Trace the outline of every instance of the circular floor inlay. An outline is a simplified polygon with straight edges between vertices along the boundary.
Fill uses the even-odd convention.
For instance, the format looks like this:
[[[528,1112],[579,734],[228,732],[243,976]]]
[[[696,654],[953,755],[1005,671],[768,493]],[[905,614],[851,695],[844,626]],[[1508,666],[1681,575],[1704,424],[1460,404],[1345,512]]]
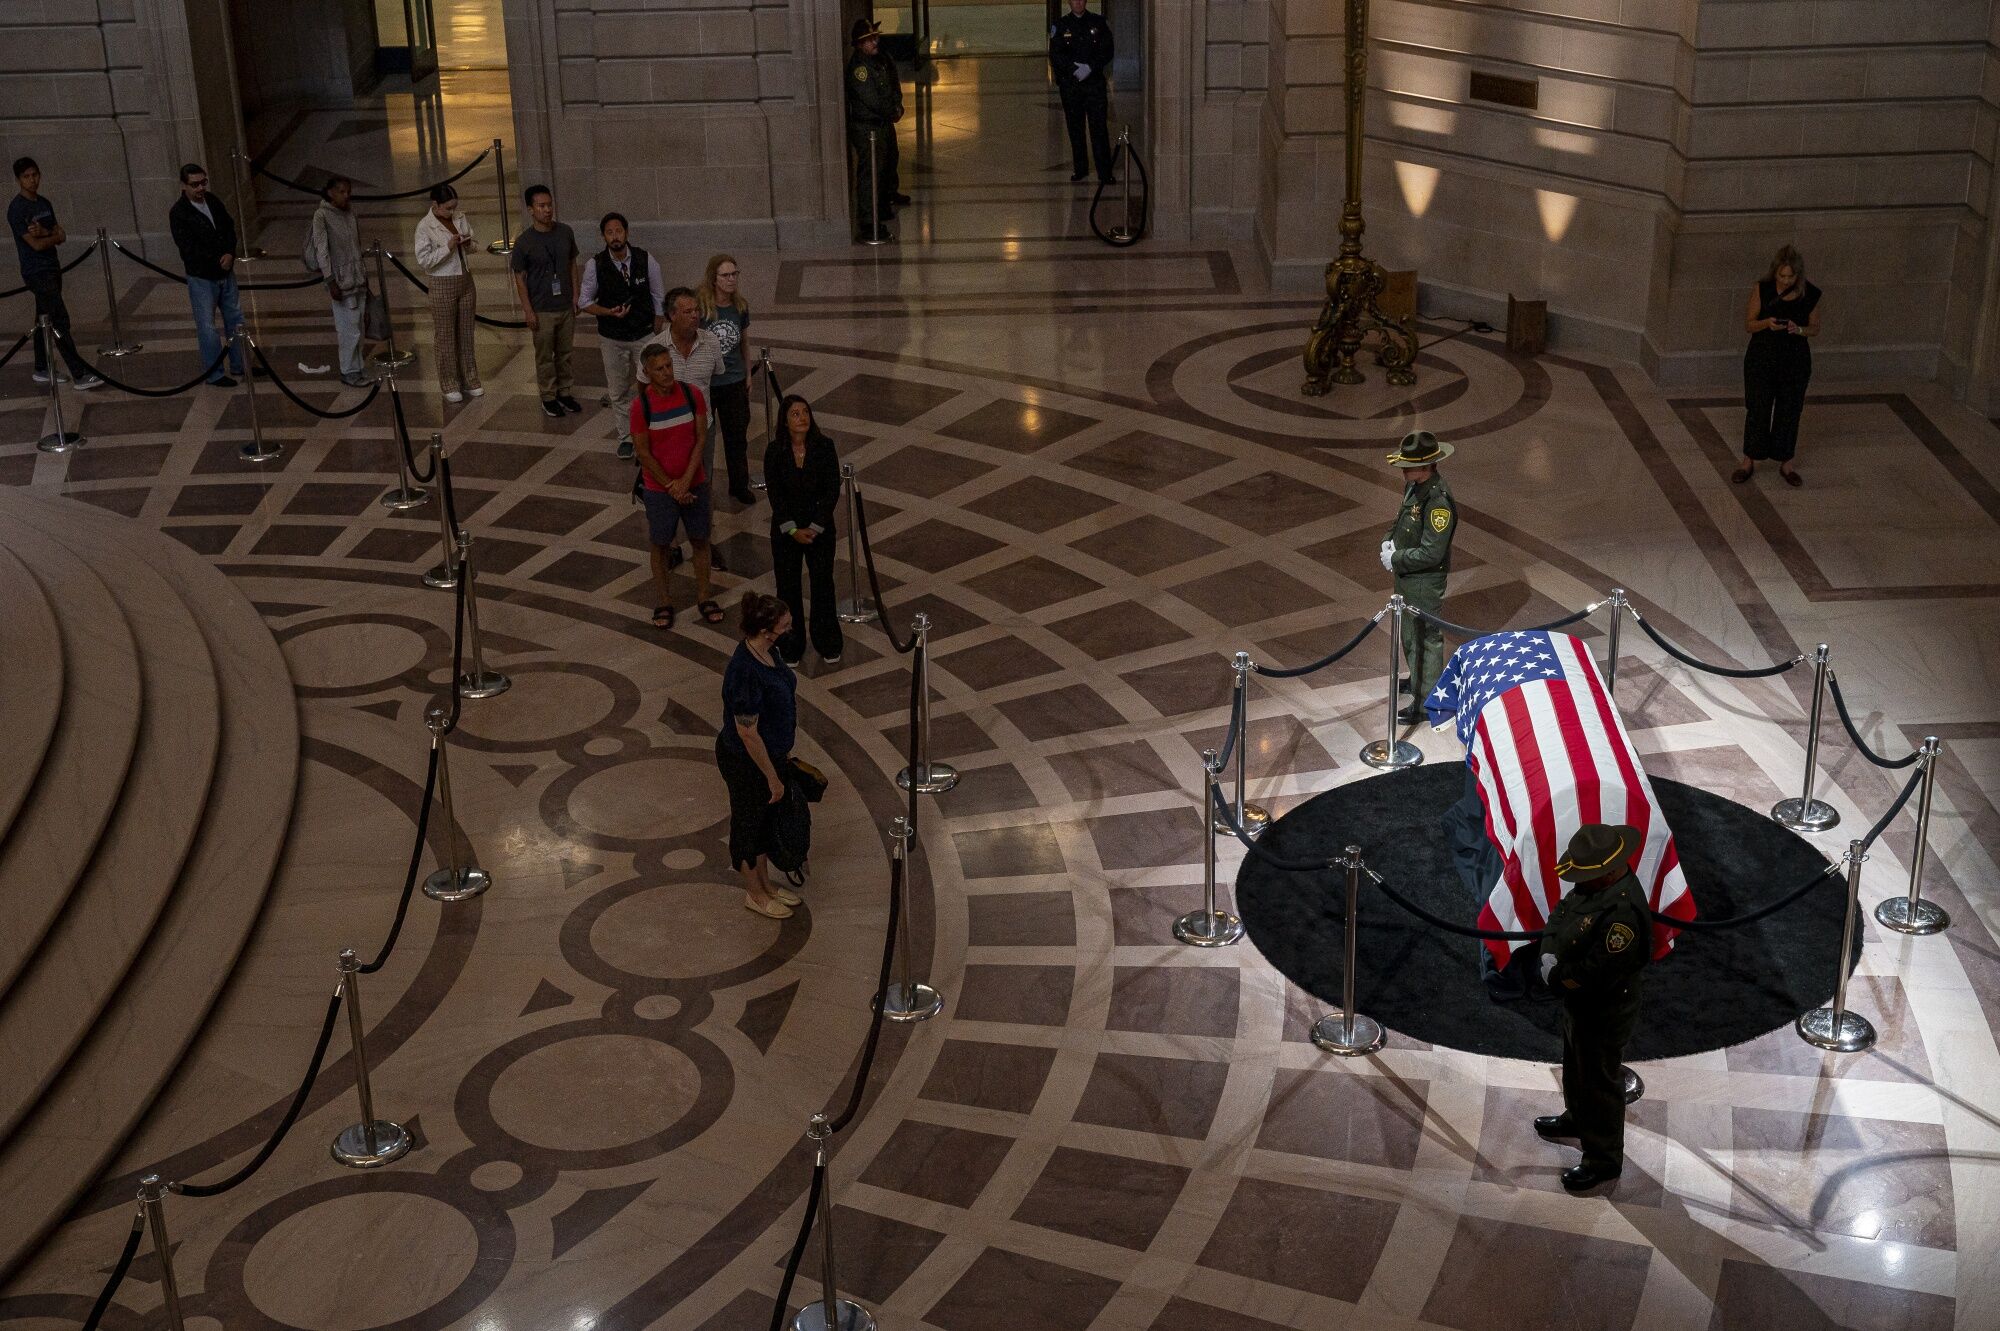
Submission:
[[[469,1175],[469,1180],[474,1187],[486,1192],[499,1192],[515,1186],[522,1179],[524,1172],[518,1163],[506,1160],[490,1160],[474,1168]]]
[[[607,963],[633,975],[660,978],[690,978],[718,974],[753,961],[771,947],[770,931],[755,926],[756,920],[743,909],[743,889],[735,883],[676,883],[642,890],[610,907],[595,923],[591,935],[591,948]]]
[[[537,741],[553,742],[601,724],[619,704],[611,688],[591,674],[575,670],[526,669],[508,665],[513,684],[501,705],[465,707],[460,728],[475,739],[514,746]]]
[[[690,757],[651,756],[620,763],[583,778],[568,799],[569,814],[582,829],[606,836],[641,841],[677,837],[713,824],[727,813],[727,794],[712,760],[699,762]]]
[[[1712,932],[1682,931],[1672,952],[1644,970],[1642,1009],[1627,1059],[1674,1057],[1728,1047],[1782,1027],[1832,994],[1844,908],[1841,880],[1830,877],[1799,901],[1746,927]],[[1479,981],[1476,940],[1446,933],[1404,912],[1364,880],[1358,946],[1356,1009],[1391,1030],[1425,1042],[1482,1054],[1546,1062],[1560,1057],[1559,1004],[1533,1001],[1494,1004]],[[1443,762],[1348,783],[1313,798],[1276,821],[1259,843],[1282,858],[1325,860],[1358,843],[1369,866],[1415,903],[1445,919],[1472,923],[1476,906],[1458,878],[1441,821],[1465,788],[1462,764]],[[1777,899],[1826,866],[1820,850],[1759,812],[1678,782],[1653,777],[1652,785],[1675,840],[1700,919],[1730,919]],[[1252,942],[1289,979],[1327,1004],[1339,1005],[1342,985],[1344,875],[1271,870],[1252,856],[1238,874],[1238,905]]]
[[[284,654],[296,685],[309,689],[344,689],[394,679],[419,665],[425,657],[426,643],[416,630],[399,624],[372,622],[349,622],[308,628],[283,642]]]
[[[678,1000],[671,995],[655,994],[640,998],[634,1005],[633,1011],[639,1018],[649,1021],[663,1021],[669,1019],[680,1011],[681,1006]]]
[[[479,1244],[471,1223],[450,1205],[436,1199],[399,1191],[372,1191],[341,1196],[308,1207],[279,1221],[251,1250],[244,1269],[244,1288],[260,1310],[281,1323],[323,1331],[354,1331],[389,1324],[420,1313],[445,1299],[470,1273]]]
[[[688,1057],[668,1045],[633,1035],[607,1034],[564,1039],[531,1052],[506,1067],[490,1094],[492,1114],[503,1130],[530,1144],[558,1150],[585,1151],[622,1147],[668,1130],[694,1103],[701,1079]]]

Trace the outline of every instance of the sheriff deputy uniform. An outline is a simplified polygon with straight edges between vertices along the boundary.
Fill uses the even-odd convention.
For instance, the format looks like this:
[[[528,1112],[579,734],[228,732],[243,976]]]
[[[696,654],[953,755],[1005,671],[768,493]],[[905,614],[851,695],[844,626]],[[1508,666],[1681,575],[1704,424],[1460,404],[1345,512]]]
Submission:
[[[1421,479],[1408,479],[1396,520],[1381,547],[1382,565],[1394,575],[1394,589],[1410,607],[1436,613],[1442,607],[1457,519],[1454,498],[1436,466],[1455,450],[1427,430],[1407,434],[1387,460],[1393,468],[1421,471]],[[1442,630],[1414,615],[1405,615],[1402,627],[1402,648],[1408,672],[1411,700],[1398,715],[1403,724],[1413,724],[1424,719],[1422,701],[1435,685],[1443,667],[1444,655]]]
[[[857,19],[851,30],[852,53],[846,64],[844,79],[848,146],[854,158],[853,201],[857,231],[865,235],[876,216],[885,222],[894,215],[894,204],[910,202],[898,189],[898,151],[895,125],[904,113],[902,89],[893,61],[879,50],[879,26],[867,19]],[[870,134],[875,136],[871,170]]]

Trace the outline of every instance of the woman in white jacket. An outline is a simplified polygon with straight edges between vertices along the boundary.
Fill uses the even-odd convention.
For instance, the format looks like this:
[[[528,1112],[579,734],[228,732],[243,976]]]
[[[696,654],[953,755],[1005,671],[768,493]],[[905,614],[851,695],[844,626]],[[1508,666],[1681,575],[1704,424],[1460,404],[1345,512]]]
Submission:
[[[438,185],[430,191],[431,206],[417,224],[413,248],[417,263],[426,276],[433,323],[438,382],[447,403],[483,395],[476,359],[475,332],[476,293],[466,256],[474,249],[473,231],[468,220],[457,214],[458,196],[451,185]]]

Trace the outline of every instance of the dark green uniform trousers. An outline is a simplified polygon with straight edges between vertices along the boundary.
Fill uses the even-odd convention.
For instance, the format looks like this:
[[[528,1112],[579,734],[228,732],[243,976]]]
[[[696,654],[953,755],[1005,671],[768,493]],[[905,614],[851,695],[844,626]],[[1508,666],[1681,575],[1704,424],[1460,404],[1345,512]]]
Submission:
[[[1438,680],[1444,663],[1444,646],[1442,630],[1406,611],[1402,623],[1402,650],[1408,676],[1412,682],[1414,700],[1421,705]],[[1420,574],[1394,578],[1394,590],[1403,596],[1407,605],[1434,613],[1441,611],[1446,579],[1440,574]]]
[[[1566,1110],[1577,1128],[1584,1165],[1622,1166],[1625,1108],[1621,1068],[1625,1048],[1633,1032],[1639,1009],[1638,985],[1636,979],[1621,989],[1564,995],[1560,1024],[1563,1042],[1562,1087]]]

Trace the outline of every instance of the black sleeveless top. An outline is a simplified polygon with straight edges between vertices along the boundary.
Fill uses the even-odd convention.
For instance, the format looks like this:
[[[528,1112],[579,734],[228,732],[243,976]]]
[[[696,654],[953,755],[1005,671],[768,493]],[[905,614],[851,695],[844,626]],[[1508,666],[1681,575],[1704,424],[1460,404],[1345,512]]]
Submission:
[[[1821,291],[1809,281],[1802,280],[1795,285],[1798,293],[1793,299],[1780,299],[1774,279],[1766,278],[1758,283],[1759,302],[1758,319],[1781,318],[1802,326],[1808,323],[1812,312],[1821,298]],[[1810,355],[1810,340],[1801,335],[1772,329],[1751,334],[1751,349],[1797,355]]]

